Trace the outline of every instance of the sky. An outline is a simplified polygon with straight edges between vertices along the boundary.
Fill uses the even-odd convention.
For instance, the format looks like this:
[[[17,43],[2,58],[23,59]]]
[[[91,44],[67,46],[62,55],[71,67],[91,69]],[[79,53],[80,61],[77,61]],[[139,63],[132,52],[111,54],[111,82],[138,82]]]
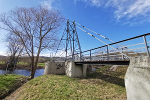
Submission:
[[[43,7],[45,7],[50,10],[52,9],[56,9],[61,11],[61,12],[67,21],[68,18],[70,21],[75,21],[96,32],[112,40],[117,42],[118,41],[132,37],[150,32],[150,4],[150,0],[0,0],[0,13],[7,12],[16,8],[17,7],[35,7],[40,5]],[[81,47],[82,51],[106,45],[92,37],[79,29],[77,29],[78,34]],[[6,48],[6,43],[3,41],[7,32],[3,30],[0,30],[0,55],[6,55],[7,47]],[[49,50],[42,52],[41,55],[49,56],[50,52]],[[106,41],[106,40],[100,37],[95,34],[92,35],[94,35],[108,44],[111,41]],[[61,30],[60,31],[60,37],[61,37],[63,29]],[[128,44],[122,44],[125,45],[130,45]],[[133,41],[136,42],[140,42],[138,41]],[[64,26],[62,27],[65,27],[65,23]]]

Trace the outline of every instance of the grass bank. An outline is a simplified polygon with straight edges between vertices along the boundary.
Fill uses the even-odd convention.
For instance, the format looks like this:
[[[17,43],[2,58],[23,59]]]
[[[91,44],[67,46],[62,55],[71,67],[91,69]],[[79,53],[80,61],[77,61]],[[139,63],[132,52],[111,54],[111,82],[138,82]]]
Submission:
[[[119,67],[114,71],[111,70],[109,66],[106,66],[94,72],[89,73],[87,74],[87,78],[82,79],[78,78],[70,78],[64,75],[47,75],[41,76],[29,81],[17,90],[10,96],[5,99],[6,100],[52,100],[98,100],[126,100],[126,93],[124,85],[124,76],[127,69],[127,67]]]
[[[12,92],[14,90],[26,82],[28,82],[26,81],[30,78],[24,76],[11,74],[6,74],[8,75],[0,75],[0,99],[4,98],[6,96]]]
[[[17,63],[18,67],[20,65],[28,65],[29,67],[29,63],[23,62],[19,62]],[[38,66],[45,67],[45,63],[38,63],[37,67]]]
[[[38,66],[41,66],[45,68],[45,63],[38,63]]]
[[[29,69],[30,71],[31,67],[29,63],[22,62],[18,62],[16,66],[14,67],[17,69]],[[37,68],[38,69],[44,69],[45,67],[45,63],[38,63]],[[0,69],[1,69],[5,70],[7,66],[8,65],[4,63],[0,63]]]

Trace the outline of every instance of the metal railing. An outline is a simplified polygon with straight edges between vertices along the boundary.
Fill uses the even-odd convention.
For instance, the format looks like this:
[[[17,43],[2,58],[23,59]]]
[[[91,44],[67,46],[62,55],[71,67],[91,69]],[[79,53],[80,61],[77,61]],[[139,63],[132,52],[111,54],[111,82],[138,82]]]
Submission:
[[[149,50],[148,42],[149,44],[150,42],[149,40],[147,43],[146,36],[150,35],[150,33],[146,33],[148,34],[145,34],[137,36],[123,40],[116,42],[106,45],[95,48],[81,52],[81,56],[82,55],[80,58],[80,52],[75,54],[74,53],[75,57],[75,61],[95,61],[104,60],[108,61],[113,60],[128,60],[131,58],[129,57],[142,56],[146,56],[150,57]],[[124,46],[116,48],[117,49],[118,49],[117,51],[112,49],[109,49],[109,46],[118,45],[116,44],[123,43],[129,41],[131,41],[139,38],[143,38],[143,41],[145,41],[141,43],[131,44],[127,46]],[[71,57],[72,55],[71,55],[67,57],[67,60],[71,60],[72,59]],[[127,55],[128,57],[124,56]],[[99,50],[102,49],[104,50]],[[141,46],[143,47],[140,47]]]

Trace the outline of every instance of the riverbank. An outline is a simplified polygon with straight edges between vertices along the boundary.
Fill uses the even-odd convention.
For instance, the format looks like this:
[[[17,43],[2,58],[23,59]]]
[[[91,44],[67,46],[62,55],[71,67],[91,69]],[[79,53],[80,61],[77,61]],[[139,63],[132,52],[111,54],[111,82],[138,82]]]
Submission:
[[[29,77],[24,76],[20,75],[8,74],[3,74],[5,75],[0,75],[0,100],[7,96],[22,85],[22,84],[26,83],[29,79]]]
[[[24,69],[31,70],[31,69],[30,65],[24,65],[18,64],[20,65],[16,65],[15,68],[16,69]],[[37,69],[44,69],[45,67],[44,68],[45,64],[43,63],[44,64],[39,63],[39,66],[38,64]],[[0,69],[5,70],[7,66],[7,64],[0,64]]]
[[[82,79],[83,78],[70,78],[64,75],[45,75],[38,77],[35,78],[26,83],[9,96],[4,99],[5,100],[33,100],[31,99],[38,100],[44,100],[49,99],[53,100],[57,99],[61,99],[65,100],[65,99],[69,100],[73,99],[92,100],[126,100],[126,93],[124,83],[124,76],[126,72],[127,68],[128,67],[121,66],[123,67],[119,67],[115,70],[110,70],[111,67],[109,66],[105,66],[100,69],[93,72],[88,73],[86,78]]]

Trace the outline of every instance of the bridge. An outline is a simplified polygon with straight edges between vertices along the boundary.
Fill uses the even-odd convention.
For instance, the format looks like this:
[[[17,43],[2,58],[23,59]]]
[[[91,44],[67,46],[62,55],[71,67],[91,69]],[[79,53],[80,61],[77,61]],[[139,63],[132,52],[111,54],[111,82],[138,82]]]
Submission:
[[[112,65],[129,65],[124,80],[125,78],[125,84],[127,95],[127,99],[130,100],[149,100],[150,96],[150,88],[149,90],[150,84],[150,57],[149,50],[150,46],[147,45],[150,43],[147,39],[149,40],[150,38],[150,33],[148,33],[133,37],[116,42],[80,24],[74,21],[72,22],[68,20],[67,19],[67,24],[62,36],[61,40],[58,46],[56,53],[60,52],[64,51],[63,52],[60,56],[61,57],[55,57],[54,61],[46,63],[44,74],[58,74],[65,73],[67,76],[72,77],[86,77],[87,66],[93,64],[98,64],[107,65],[105,64]],[[98,47],[89,50],[83,51],[81,50],[81,46],[79,40],[76,28],[77,28],[89,35],[93,38],[97,39],[97,40],[105,45]],[[99,37],[100,37],[109,41],[113,43],[107,43],[101,40]],[[121,44],[126,43],[129,44],[125,46]],[[98,37],[94,36],[96,35],[100,36]],[[62,61],[64,62],[60,62],[60,60]],[[133,42],[128,42],[131,41]],[[64,56],[65,53],[65,58]]]
[[[150,56],[149,52],[149,48],[148,43],[150,43],[150,41],[147,41],[146,38],[147,37],[150,35],[150,33],[148,33],[133,37],[116,42],[94,31],[74,21],[73,22],[68,20],[67,19],[67,24],[62,36],[62,37],[57,50],[56,53],[62,51],[64,52],[59,56],[61,56],[65,54],[65,58],[64,61],[74,61],[76,65],[77,64],[101,64],[120,65],[129,65],[131,56],[132,57],[137,57]],[[79,29],[88,35],[92,36],[91,37],[96,39],[105,45],[98,47],[88,50],[84,51],[81,50],[81,46],[79,40],[77,32],[77,28]],[[125,43],[129,41],[133,41],[134,43],[134,44],[127,45],[125,46],[120,44]],[[113,43],[108,44],[100,39],[98,38],[100,37],[107,40],[111,42]],[[139,43],[135,43],[134,40],[137,40],[135,39],[140,39]],[[99,36],[99,37],[94,36],[96,35]]]

